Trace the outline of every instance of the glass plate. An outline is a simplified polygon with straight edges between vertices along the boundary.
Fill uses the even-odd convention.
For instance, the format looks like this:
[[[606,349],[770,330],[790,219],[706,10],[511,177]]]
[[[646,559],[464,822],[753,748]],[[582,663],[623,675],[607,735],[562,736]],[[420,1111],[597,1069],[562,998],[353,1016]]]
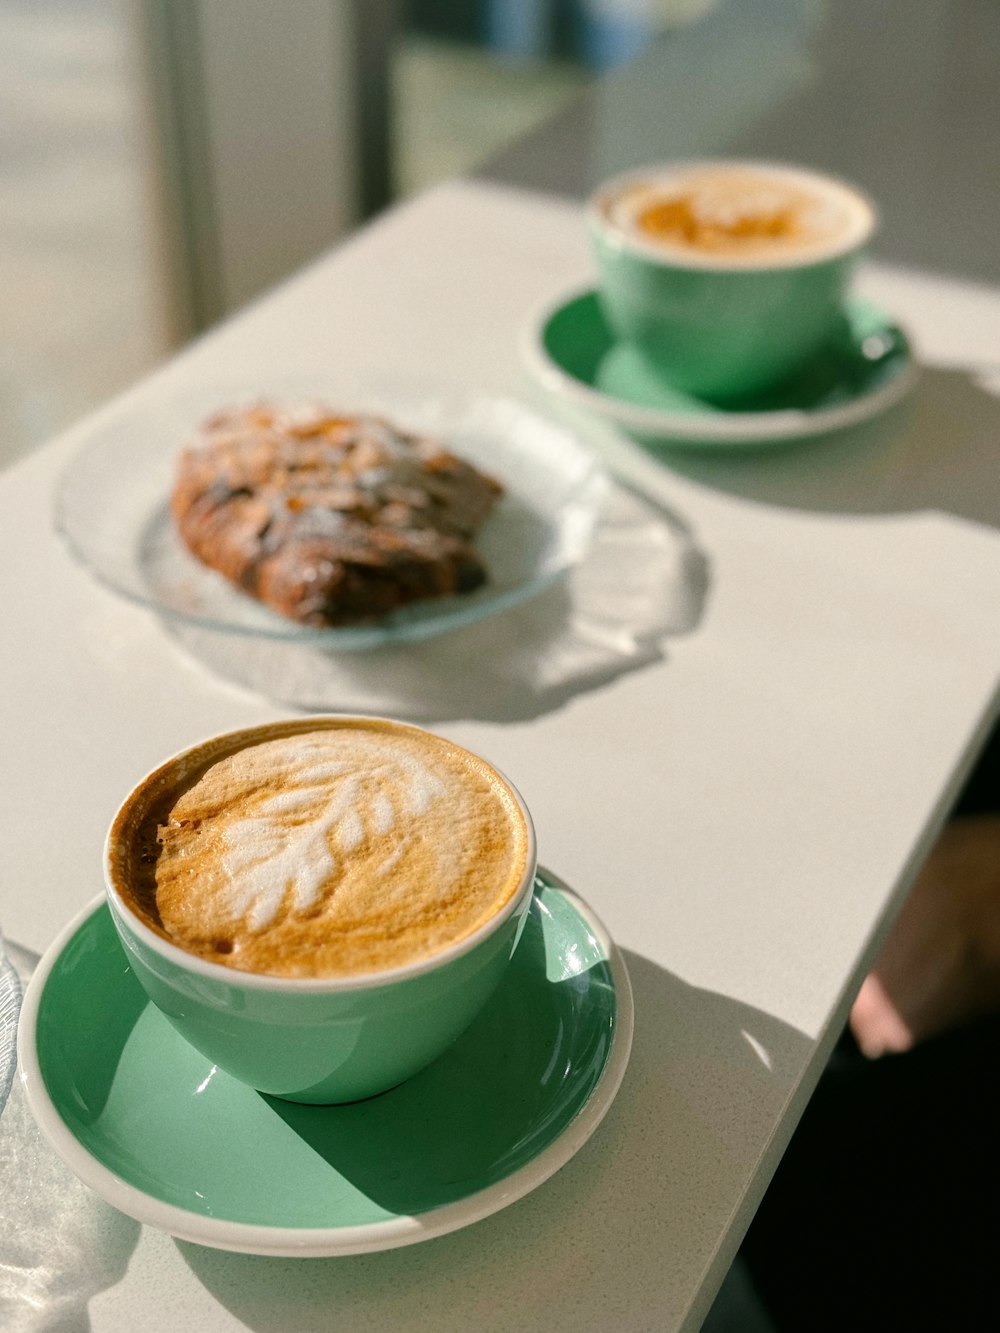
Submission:
[[[215,386],[101,420],[62,475],[55,494],[55,524],[74,555],[98,580],[123,596],[162,615],[217,631],[350,650],[425,638],[494,615],[538,595],[584,556],[604,501],[608,482],[593,455],[565,428],[540,417],[511,399],[460,399],[383,392],[347,395],[314,382],[304,391],[266,385],[228,390]],[[406,429],[422,430],[444,441],[455,453],[502,482],[507,491],[475,542],[490,575],[487,584],[473,593],[421,602],[365,625],[320,630],[287,620],[241,592],[189,554],[175,534],[168,505],[178,451],[201,421],[213,411],[230,404],[266,400],[276,402],[327,401],[340,410],[382,414]]]
[[[2,1111],[10,1091],[16,1063],[16,1042],[18,1019],[21,1002],[21,988],[19,979],[5,951],[2,934],[0,936],[0,1113]]]

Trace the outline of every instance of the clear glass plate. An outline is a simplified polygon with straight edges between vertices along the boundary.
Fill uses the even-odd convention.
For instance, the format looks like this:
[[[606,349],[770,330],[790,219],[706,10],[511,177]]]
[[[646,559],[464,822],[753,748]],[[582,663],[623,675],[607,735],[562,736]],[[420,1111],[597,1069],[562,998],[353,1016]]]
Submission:
[[[19,978],[5,952],[2,934],[0,936],[0,1113],[2,1111],[10,1091],[16,1064],[16,1042],[18,1019],[21,1002],[21,988]]]
[[[536,596],[584,556],[604,502],[608,483],[597,461],[570,431],[505,398],[448,399],[435,395],[380,391],[347,395],[316,382],[305,389],[266,385],[198,389],[164,402],[101,419],[61,477],[55,496],[55,524],[76,558],[102,583],[125,597],[164,616],[221,632],[351,650],[426,638],[491,616]],[[464,459],[503,482],[505,494],[475,542],[490,575],[487,584],[473,593],[418,603],[366,625],[320,630],[287,620],[239,591],[189,554],[174,532],[168,504],[179,449],[208,414],[228,404],[265,400],[278,402],[327,401],[340,410],[380,413],[403,427],[433,434]]]

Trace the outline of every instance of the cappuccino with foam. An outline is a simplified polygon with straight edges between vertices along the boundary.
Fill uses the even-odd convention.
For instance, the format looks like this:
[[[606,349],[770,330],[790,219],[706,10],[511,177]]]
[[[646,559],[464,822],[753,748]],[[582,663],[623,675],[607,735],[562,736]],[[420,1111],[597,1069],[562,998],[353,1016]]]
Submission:
[[[355,977],[417,964],[470,937],[497,915],[523,885],[531,847],[527,817],[512,787],[486,762],[444,739],[406,725],[376,720],[329,718],[275,724],[205,744],[154,772],[121,809],[108,841],[110,881],[128,908],[156,933],[194,956],[234,969],[279,977]]]
[[[738,163],[683,164],[665,172],[638,176],[605,191],[598,204],[605,220],[630,241],[651,254],[681,262],[749,266],[818,261],[842,248],[853,248],[866,238],[874,222],[871,206],[858,191],[838,181],[797,168]]]
[[[588,212],[588,225],[600,281],[600,307],[614,342],[595,372],[597,383],[613,395],[641,405],[666,390],[669,403],[675,391],[701,399],[710,408],[750,405],[756,395],[778,393],[830,347],[839,347],[845,331],[845,307],[855,266],[875,227],[875,211],[859,190],[805,168],[753,162],[702,161],[659,164],[610,181],[594,192]]]

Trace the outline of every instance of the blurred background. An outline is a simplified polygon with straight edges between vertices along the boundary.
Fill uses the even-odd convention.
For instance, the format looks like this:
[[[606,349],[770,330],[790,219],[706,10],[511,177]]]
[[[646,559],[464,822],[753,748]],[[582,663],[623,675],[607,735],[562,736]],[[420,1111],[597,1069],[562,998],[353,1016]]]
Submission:
[[[175,349],[394,202],[481,163],[558,110],[595,76],[640,52],[664,27],[684,23],[710,8],[712,0],[284,0],[280,6],[265,0],[0,0],[0,467],[133,381]]]

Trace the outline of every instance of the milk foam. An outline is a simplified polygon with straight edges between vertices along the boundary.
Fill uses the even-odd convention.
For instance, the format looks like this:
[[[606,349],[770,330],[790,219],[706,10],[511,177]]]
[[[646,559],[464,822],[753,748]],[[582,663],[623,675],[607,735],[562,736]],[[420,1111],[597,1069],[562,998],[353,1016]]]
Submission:
[[[763,266],[784,260],[790,263],[816,260],[862,244],[872,230],[875,218],[869,202],[858,192],[837,180],[795,168],[738,163],[706,163],[638,176],[606,190],[597,203],[602,216],[645,253],[677,256],[706,267],[738,265]],[[656,235],[644,230],[641,219],[651,211],[672,203],[681,204],[693,235],[679,230]],[[775,235],[766,235],[768,220],[776,222]]]
[[[188,951],[236,967],[280,975],[333,975],[395,967],[437,951],[473,932],[509,900],[522,882],[527,856],[527,823],[510,789],[491,768],[459,748],[418,730],[374,722],[340,723],[262,740],[207,762],[181,790],[151,802],[135,848],[157,846],[148,890],[133,892],[133,905],[159,931]],[[144,878],[133,864],[132,879]]]
[[[353,771],[347,761],[330,761],[326,746],[307,738],[291,738],[271,751],[269,779],[289,782],[289,788],[261,801],[255,816],[235,820],[222,829],[225,850],[220,864],[228,885],[224,903],[229,913],[256,932],[270,925],[290,892],[293,911],[307,910],[319,901],[325,886],[337,878],[339,859],[357,851],[365,842],[367,825],[380,838],[397,830],[401,840],[407,836],[402,821],[416,818],[448,794],[445,785],[426,764],[407,755],[398,755],[388,762],[367,754],[355,758],[369,764],[364,772]],[[373,868],[376,876],[386,874],[399,860],[401,841]]]

